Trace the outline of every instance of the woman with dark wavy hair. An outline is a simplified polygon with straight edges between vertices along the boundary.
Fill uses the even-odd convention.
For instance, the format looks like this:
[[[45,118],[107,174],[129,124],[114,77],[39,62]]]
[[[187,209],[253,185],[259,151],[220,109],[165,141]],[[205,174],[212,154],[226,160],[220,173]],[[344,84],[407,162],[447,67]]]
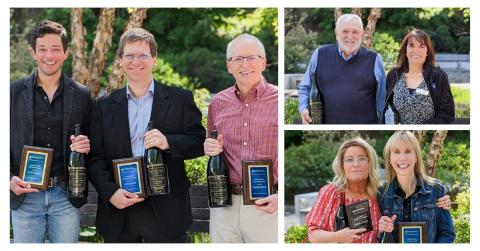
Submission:
[[[423,31],[418,29],[414,29],[407,33],[402,42],[397,60],[397,65],[394,69],[390,70],[387,76],[387,97],[384,109],[384,114],[389,108],[398,115],[398,122],[401,124],[448,124],[453,122],[455,117],[454,110],[454,102],[447,74],[438,67],[435,67],[435,54],[430,37]]]

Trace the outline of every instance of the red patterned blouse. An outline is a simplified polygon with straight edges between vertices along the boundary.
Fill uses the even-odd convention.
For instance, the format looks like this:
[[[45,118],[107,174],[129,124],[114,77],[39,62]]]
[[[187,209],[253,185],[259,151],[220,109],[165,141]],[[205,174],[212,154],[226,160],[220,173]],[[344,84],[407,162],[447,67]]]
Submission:
[[[341,201],[341,192],[336,190],[335,184],[327,184],[320,189],[317,199],[310,212],[305,218],[305,221],[307,225],[309,234],[313,231],[318,229],[333,232],[335,227],[335,215]],[[378,242],[377,237],[379,219],[380,221],[381,213],[376,198],[369,198],[369,202],[371,215],[373,230],[362,234],[360,239],[354,241],[354,243],[374,243]],[[345,196],[345,204],[347,205],[362,201],[358,199],[351,199]]]

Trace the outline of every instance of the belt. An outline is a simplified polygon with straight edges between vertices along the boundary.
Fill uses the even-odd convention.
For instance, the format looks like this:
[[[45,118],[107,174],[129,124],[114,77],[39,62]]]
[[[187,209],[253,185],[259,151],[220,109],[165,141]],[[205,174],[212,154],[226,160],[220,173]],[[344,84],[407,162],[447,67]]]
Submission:
[[[52,187],[59,185],[60,183],[65,181],[65,177],[63,176],[55,176],[57,177],[52,177],[48,178],[48,186],[49,188]]]
[[[238,184],[232,184],[231,186],[230,184],[231,191],[233,195],[242,195],[243,191],[243,186]],[[278,184],[275,184],[273,187],[273,193],[277,193],[278,189]]]
[[[233,184],[229,187],[231,187],[231,191],[233,195],[242,195],[243,191],[243,189],[242,185]]]

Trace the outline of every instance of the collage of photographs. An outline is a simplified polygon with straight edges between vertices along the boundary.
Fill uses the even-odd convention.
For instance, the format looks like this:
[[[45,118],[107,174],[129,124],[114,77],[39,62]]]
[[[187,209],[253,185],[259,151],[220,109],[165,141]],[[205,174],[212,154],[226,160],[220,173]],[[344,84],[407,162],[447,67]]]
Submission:
[[[233,4],[194,6],[188,4],[148,7],[96,7],[32,7],[9,4],[9,106],[9,148],[10,176],[10,199],[3,213],[9,225],[9,236],[2,236],[4,245],[12,249],[52,247],[46,243],[93,244],[94,249],[104,248],[103,243],[164,243],[205,244],[218,250],[229,246],[211,245],[230,243],[271,244],[251,248],[345,249],[349,247],[372,249],[392,248],[405,250],[401,244],[426,244],[427,249],[469,249],[474,247],[476,230],[472,221],[479,213],[472,213],[470,191],[476,188],[474,171],[470,171],[471,147],[478,150],[474,128],[477,114],[471,115],[471,80],[479,78],[470,72],[470,55],[475,39],[471,30],[471,13],[476,13],[472,4],[402,5],[369,4],[365,7],[324,0],[298,7],[289,0],[264,6]],[[372,244],[378,245],[328,246],[339,243]],[[459,244],[430,246],[431,243]],[[155,245],[145,248],[156,249],[163,247]]]

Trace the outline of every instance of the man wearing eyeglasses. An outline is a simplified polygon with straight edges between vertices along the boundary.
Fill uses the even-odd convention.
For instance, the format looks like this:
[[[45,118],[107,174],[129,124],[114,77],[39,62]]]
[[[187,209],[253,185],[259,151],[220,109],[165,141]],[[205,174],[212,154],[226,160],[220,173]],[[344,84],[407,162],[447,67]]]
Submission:
[[[90,144],[87,136],[89,127],[90,113],[93,101],[88,88],[70,78],[62,72],[63,63],[69,56],[67,31],[61,24],[50,21],[43,21],[34,28],[31,34],[29,51],[36,63],[35,71],[25,78],[13,82],[10,86],[10,200],[11,216],[15,243],[44,243],[47,235],[49,243],[68,243],[77,242],[80,229],[80,207],[86,203],[86,198],[67,198],[66,189],[66,180],[68,161],[68,157],[73,150],[87,155],[90,150]],[[23,149],[25,145],[52,149],[53,153],[48,181],[48,187],[43,191],[34,188],[28,183],[19,176]],[[84,135],[75,136],[75,124],[80,124],[81,131]]]
[[[92,184],[96,187],[99,197],[96,221],[97,230],[102,234],[106,242],[128,243],[139,242],[185,242],[186,238],[185,232],[192,223],[191,209],[189,199],[189,183],[185,171],[184,160],[203,155],[202,144],[205,137],[205,130],[201,123],[201,114],[195,104],[192,93],[182,89],[161,84],[153,79],[152,72],[157,53],[157,45],[152,34],[141,28],[134,28],[127,31],[121,36],[117,53],[121,60],[122,67],[127,80],[127,86],[99,99],[92,112],[91,126],[92,148],[89,173]],[[156,147],[164,151],[169,180],[170,192],[164,195],[151,196],[144,198],[120,188],[114,181],[112,160],[143,156],[145,149]],[[146,132],[149,121],[153,121],[155,129]]]
[[[309,110],[309,95],[312,85],[316,85],[323,108],[321,116],[322,123],[329,124],[375,124],[381,121],[386,95],[386,80],[384,66],[380,55],[362,46],[364,34],[362,19],[356,14],[344,14],[337,19],[335,30],[337,44],[325,45],[315,49],[311,58],[303,79],[298,86],[299,102],[298,109],[301,115],[303,125],[313,122]]]
[[[208,132],[215,128],[219,134],[218,139],[208,138],[204,141],[204,153],[210,157],[222,153],[229,169],[232,194],[232,206],[224,208],[210,208],[210,235],[213,242],[265,242],[272,243],[277,242],[277,208],[278,198],[276,193],[263,199],[256,200],[256,205],[243,205],[242,196],[242,160],[271,160],[273,164],[273,183],[277,184],[278,165],[277,161],[278,97],[277,87],[268,83],[261,73],[266,69],[267,61],[264,47],[260,40],[250,34],[242,34],[231,41],[227,47],[227,70],[235,79],[235,84],[215,95],[211,102],[208,113]]]

